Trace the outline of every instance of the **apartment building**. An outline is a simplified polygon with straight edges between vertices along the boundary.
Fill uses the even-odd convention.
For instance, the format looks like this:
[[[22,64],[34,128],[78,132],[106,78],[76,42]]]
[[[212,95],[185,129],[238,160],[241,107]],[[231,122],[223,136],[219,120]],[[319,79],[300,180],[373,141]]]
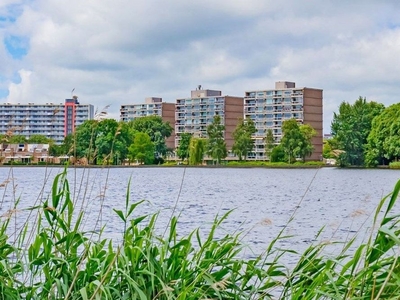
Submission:
[[[294,118],[301,124],[308,124],[316,130],[317,134],[312,140],[314,151],[308,160],[320,160],[322,156],[323,140],[323,90],[319,89],[303,87],[297,89],[294,82],[281,81],[275,83],[275,89],[265,90],[246,91],[244,99],[244,117],[252,119],[255,123],[257,131],[254,136],[255,140],[255,147],[254,152],[249,155],[249,159],[262,160],[270,159],[265,155],[265,139],[268,129],[272,129],[275,141],[278,145],[282,137],[282,121]]]
[[[200,86],[196,90],[192,90],[190,98],[176,99],[175,118],[175,147],[179,147],[180,137],[181,134],[187,132],[199,137],[207,137],[207,126],[212,123],[214,116],[219,115],[225,128],[224,136],[229,151],[232,147],[234,141],[233,140],[232,134],[236,127],[238,122],[238,119],[243,117],[243,97],[223,96],[221,91],[204,89]]]
[[[14,104],[8,103],[0,104],[0,134],[12,134],[23,135],[28,139],[33,135],[44,135],[59,144],[63,142],[65,136],[74,131],[76,127],[83,123],[86,120],[93,119],[94,113],[93,105],[80,104],[76,95],[71,99],[66,99],[65,103],[55,104],[51,103],[41,104],[27,103],[29,104]]]
[[[144,104],[131,104],[121,105],[120,112],[120,120],[127,122],[136,118],[155,115],[160,116],[164,122],[169,122],[172,127],[174,127],[175,119],[175,103],[167,103],[162,101],[162,98],[156,97],[147,97]],[[166,147],[173,149],[175,146],[174,131],[171,135],[166,141]]]

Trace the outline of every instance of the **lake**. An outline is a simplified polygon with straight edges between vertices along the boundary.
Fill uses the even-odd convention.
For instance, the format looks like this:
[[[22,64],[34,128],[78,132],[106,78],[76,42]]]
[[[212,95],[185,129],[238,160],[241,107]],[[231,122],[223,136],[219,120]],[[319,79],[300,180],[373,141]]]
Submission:
[[[233,210],[227,220],[223,222],[219,235],[244,231],[243,242],[250,247],[246,253],[250,256],[262,253],[269,243],[284,228],[287,235],[294,236],[280,242],[279,246],[301,251],[315,240],[316,233],[324,226],[324,230],[317,241],[328,241],[347,240],[359,231],[361,240],[371,232],[371,218],[381,198],[391,192],[395,184],[400,179],[400,172],[393,170],[323,168],[319,169],[218,168],[152,168],[112,168],[68,169],[69,184],[77,209],[83,209],[86,213],[84,224],[85,229],[98,229],[105,225],[104,236],[120,241],[123,226],[113,209],[123,209],[130,179],[130,201],[146,200],[135,212],[135,216],[159,212],[158,225],[159,234],[163,234],[172,214],[179,215],[179,225],[178,230],[182,236],[199,227],[204,233],[208,231],[215,216]],[[36,219],[23,209],[42,203],[49,198],[53,179],[63,169],[59,168],[31,167],[0,167],[0,215],[4,217],[19,198],[18,208],[13,220],[15,228],[20,228],[27,218],[31,221]]]

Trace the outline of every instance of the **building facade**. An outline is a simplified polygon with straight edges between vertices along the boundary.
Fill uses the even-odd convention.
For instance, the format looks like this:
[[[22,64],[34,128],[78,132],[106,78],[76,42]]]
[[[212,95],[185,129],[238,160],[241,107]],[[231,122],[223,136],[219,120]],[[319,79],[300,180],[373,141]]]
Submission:
[[[161,117],[164,122],[169,122],[174,129],[175,117],[175,103],[167,103],[162,101],[162,98],[156,97],[150,97],[145,99],[145,103],[141,104],[135,104],[121,105],[120,112],[120,120],[126,122],[142,117],[155,115]],[[174,132],[172,132],[171,136],[166,139],[166,146],[172,149],[175,147],[174,140]]]
[[[72,99],[66,99],[65,103],[55,104],[51,103],[41,104],[27,103],[29,104],[14,104],[8,103],[0,104],[0,134],[13,135],[23,135],[28,139],[33,135],[43,135],[54,140],[58,144],[62,143],[66,135],[73,132],[77,126],[81,125],[85,120],[93,119],[94,115],[94,110],[93,105],[81,105],[75,95]]]
[[[225,127],[224,135],[228,150],[231,150],[233,143],[233,139],[232,134],[236,127],[239,119],[243,117],[243,97],[223,96],[221,92],[222,91],[203,89],[199,85],[198,89],[191,91],[191,98],[176,99],[175,118],[175,148],[179,147],[180,137],[181,133],[191,133],[195,136],[202,137],[207,137],[207,126],[212,123],[214,116],[220,116],[222,123]]]
[[[314,151],[311,156],[306,159],[311,160],[319,160],[322,158],[323,138],[323,91],[318,89],[303,87],[297,89],[294,82],[281,81],[275,83],[275,89],[267,90],[246,91],[244,99],[244,118],[250,118],[254,121],[257,131],[254,136],[255,142],[255,150],[249,155],[249,159],[262,160],[270,159],[265,155],[265,139],[268,129],[272,129],[275,142],[277,145],[282,137],[282,122],[286,120],[294,118],[301,124],[308,124],[316,130],[317,134],[312,140]]]

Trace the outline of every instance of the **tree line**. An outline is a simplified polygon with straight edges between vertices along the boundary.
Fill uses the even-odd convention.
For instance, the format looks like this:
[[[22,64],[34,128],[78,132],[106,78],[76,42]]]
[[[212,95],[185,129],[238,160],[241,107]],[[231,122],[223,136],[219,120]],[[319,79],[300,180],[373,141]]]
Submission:
[[[267,159],[273,162],[286,162],[291,163],[299,159],[304,161],[306,157],[311,155],[314,149],[312,142],[312,137],[316,136],[316,132],[309,124],[300,124],[294,119],[290,119],[282,122],[282,138],[280,142],[275,140],[272,129],[268,129],[265,137],[261,137],[263,141],[262,145]],[[195,165],[201,163],[205,154],[212,158],[216,164],[220,163],[222,159],[226,158],[228,153],[224,137],[224,132],[225,128],[221,122],[221,118],[217,115],[211,124],[207,127],[207,139],[195,137],[188,133],[184,133],[180,135],[181,140],[177,152],[178,157],[183,160],[188,159],[189,164]],[[255,140],[254,136],[257,131],[254,121],[250,118],[245,119],[241,118],[232,134],[234,142],[232,147],[232,151],[237,157],[239,161],[246,160],[249,154],[255,150]]]
[[[171,136],[173,129],[168,122],[164,122],[160,116],[148,116],[134,119],[128,122],[117,121],[113,119],[95,120],[88,120],[76,128],[75,132],[67,136],[59,146],[43,135],[34,135],[27,140],[24,136],[11,134],[0,136],[1,142],[12,143],[37,143],[50,144],[50,155],[57,156],[66,155],[78,158],[86,158],[89,164],[120,164],[126,161],[146,164],[163,163],[165,157],[173,153],[174,149],[168,149],[166,145],[166,139]],[[176,156],[184,162],[194,165],[202,164],[206,155],[216,164],[220,164],[222,160],[226,158],[228,154],[227,146],[225,140],[225,127],[220,116],[215,116],[212,122],[207,128],[207,138],[195,136],[189,133],[182,133],[179,137],[180,141],[179,146],[176,150]],[[308,125],[298,124],[296,120],[292,119],[282,122],[283,139],[279,142],[275,141],[272,130],[268,130],[266,135],[263,139],[266,156],[272,161],[276,162],[281,161],[292,162],[299,158],[303,160],[312,153],[313,149],[311,139],[315,134],[315,130]],[[248,118],[240,118],[232,135],[234,142],[232,149],[233,154],[237,156],[240,161],[246,160],[249,154],[254,151],[256,127],[252,119]]]

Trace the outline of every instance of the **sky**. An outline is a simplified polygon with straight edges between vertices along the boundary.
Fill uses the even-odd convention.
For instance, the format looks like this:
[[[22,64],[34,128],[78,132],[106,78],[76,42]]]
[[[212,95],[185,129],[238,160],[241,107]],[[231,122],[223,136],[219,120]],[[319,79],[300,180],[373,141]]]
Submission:
[[[145,97],[162,97],[164,102],[174,102],[178,98],[190,97],[190,91],[201,85],[205,89],[221,90],[223,95],[244,96],[245,91],[273,89],[276,81],[294,81],[297,87],[323,88],[324,133],[329,133],[331,121],[341,102],[346,101],[352,103],[360,97],[388,105],[400,102],[400,0],[288,0],[284,1],[268,0],[184,0],[155,1],[148,0],[0,0],[0,103],[62,103],[73,94],[77,95],[81,104],[92,104],[99,110],[108,105],[109,116],[118,120],[120,106],[124,104],[144,103]]]

